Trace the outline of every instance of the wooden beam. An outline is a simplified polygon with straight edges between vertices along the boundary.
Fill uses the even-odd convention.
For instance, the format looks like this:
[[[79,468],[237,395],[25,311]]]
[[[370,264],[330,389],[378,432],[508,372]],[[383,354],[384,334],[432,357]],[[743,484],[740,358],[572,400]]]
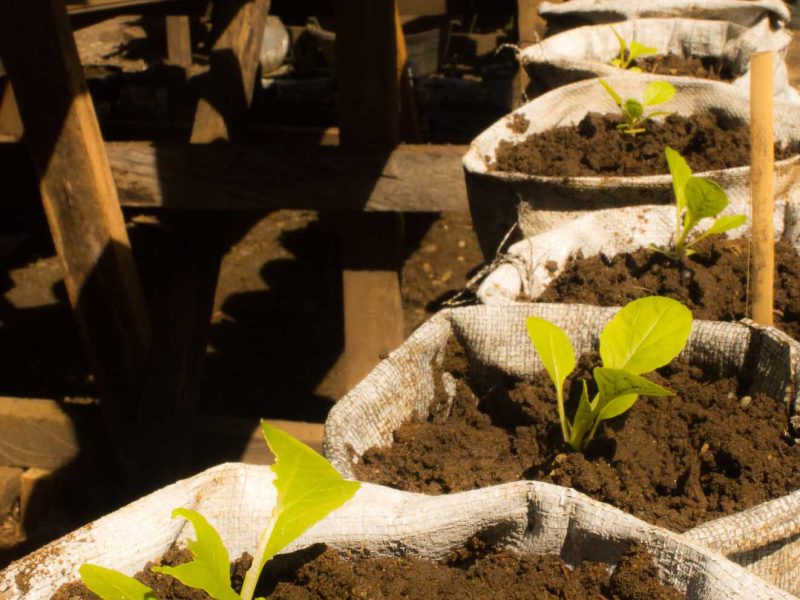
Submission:
[[[80,452],[78,432],[74,421],[75,416],[67,412],[61,404],[52,400],[21,398],[0,397],[0,465],[16,467],[35,467],[47,469],[56,469],[67,464],[76,458]]]
[[[191,466],[191,436],[200,394],[201,378],[216,288],[222,257],[227,248],[227,232],[229,219],[203,212],[171,216],[166,223],[172,228],[169,252],[164,255],[160,271],[166,278],[159,287],[162,300],[155,317],[157,325],[145,383],[141,417],[147,446],[162,456],[156,456],[157,468],[150,460],[137,479],[158,485],[187,474]],[[218,36],[212,48],[210,66],[205,94],[198,104],[189,148],[212,141],[236,139],[252,100],[263,33],[270,4],[269,0],[238,0],[222,3],[215,25]],[[164,439],[169,439],[169,460],[163,456]],[[176,190],[165,188],[169,197],[175,197]],[[218,148],[226,149],[226,145],[214,145]]]
[[[252,99],[259,63],[258,58],[270,4],[269,0],[233,0],[219,4],[218,22],[214,27],[219,29],[211,50],[208,82],[203,97],[199,100],[191,139],[192,143],[208,143],[217,140],[235,140],[239,138],[242,123]]]
[[[56,249],[65,272],[65,284],[107,413],[114,427],[119,427],[118,413],[133,407],[150,337],[149,321],[126,230],[96,117],[87,88],[63,0],[33,0],[29,2],[2,0],[0,4],[0,54],[13,85],[25,132],[25,140],[40,180],[40,191]],[[116,439],[122,441],[126,432],[120,427]]]
[[[20,140],[24,134],[24,130],[10,81],[6,81],[5,84],[0,83],[0,136],[16,140]]]
[[[192,65],[192,48],[190,22],[189,17],[184,15],[171,15],[166,17],[167,58],[169,63],[182,68],[188,72]]]
[[[378,186],[376,175],[390,159],[391,151],[400,141],[401,88],[405,65],[405,47],[399,22],[396,0],[336,0],[335,5],[337,35],[336,40],[340,135],[344,148],[374,151],[379,162],[371,170],[373,177],[369,185]],[[373,368],[385,354],[402,343],[404,334],[403,317],[399,278],[399,251],[403,242],[402,218],[389,215],[352,215],[342,232],[343,252],[343,298],[345,333],[343,362],[345,386],[349,389]],[[361,191],[361,201],[366,200],[366,194]]]
[[[461,145],[400,145],[385,158],[381,154],[353,152],[333,147],[286,147],[239,145],[195,145],[141,142],[108,142],[106,148],[121,204],[129,208],[192,210],[239,211],[284,209],[383,212],[435,212],[468,210],[461,159],[468,147]],[[18,144],[0,143],[0,177],[14,177],[15,173],[3,170],[4,164],[13,162],[2,157],[22,151]]]

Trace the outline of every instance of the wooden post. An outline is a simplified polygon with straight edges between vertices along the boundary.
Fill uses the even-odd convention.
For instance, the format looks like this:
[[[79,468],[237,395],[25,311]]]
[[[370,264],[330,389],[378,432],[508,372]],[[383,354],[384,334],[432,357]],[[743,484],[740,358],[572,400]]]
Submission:
[[[7,81],[0,92],[0,135],[14,140],[18,140],[22,138],[24,130],[17,106],[16,101],[10,81]]]
[[[25,138],[39,177],[41,195],[56,249],[64,269],[66,290],[77,317],[80,330],[106,411],[114,427],[119,425],[117,418],[122,408],[133,409],[150,336],[149,321],[130,247],[127,233],[98,124],[87,88],[63,0],[32,0],[28,2],[0,0],[0,54],[13,85],[25,131]],[[120,429],[114,438],[122,441],[126,433]]]
[[[337,53],[340,127],[342,145],[355,149],[370,150],[387,157],[400,138],[400,81],[404,70],[400,62],[402,48],[399,42],[395,1],[353,0],[338,0],[335,4],[337,25],[336,49]],[[349,389],[362,379],[384,355],[402,343],[404,331],[397,253],[402,244],[402,219],[398,216],[387,215],[351,214],[343,230],[344,260],[343,282],[345,331],[344,366],[345,387]]]
[[[773,176],[774,151],[772,106],[773,102],[773,52],[759,52],[751,55],[751,113],[750,117],[751,137],[751,179],[753,252],[752,256],[753,306],[752,317],[754,321],[766,325],[773,325],[773,314],[774,272],[775,266],[773,220],[774,209]]]
[[[209,80],[204,96],[198,103],[191,139],[191,143],[208,143],[217,140],[235,140],[239,134],[239,128],[252,98],[259,66],[258,57],[271,0],[232,0],[220,4],[218,18],[220,25],[210,56]]]
[[[547,25],[544,19],[539,16],[538,9],[543,0],[517,0],[517,26],[518,48],[523,49],[539,41],[545,36]],[[512,108],[516,109],[527,101],[526,96],[531,81],[521,64],[512,83]]]
[[[138,485],[159,485],[186,474],[190,463],[192,430],[200,393],[201,376],[221,261],[227,246],[229,217],[199,211],[194,214],[169,215],[163,221],[172,230],[167,251],[159,260],[162,279],[160,283],[160,301],[153,320],[157,327],[148,364],[140,417],[144,432],[142,443],[157,455],[136,474]],[[252,100],[263,33],[269,9],[269,0],[238,0],[225,3],[218,37],[212,49],[212,58],[205,98],[199,102],[191,137],[192,144],[235,139]],[[171,194],[169,185],[164,183],[164,194]],[[169,447],[169,456],[163,451]]]
[[[168,15],[166,19],[167,55],[169,63],[184,69],[188,72],[192,65],[192,49],[190,23],[189,17],[185,15]]]

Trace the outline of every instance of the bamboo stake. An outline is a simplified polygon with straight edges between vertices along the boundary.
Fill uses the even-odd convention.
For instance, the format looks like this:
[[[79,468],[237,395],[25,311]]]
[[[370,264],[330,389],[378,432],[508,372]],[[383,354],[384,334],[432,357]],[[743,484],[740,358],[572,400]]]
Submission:
[[[773,164],[774,160],[773,139],[773,51],[752,53],[750,64],[751,83],[750,104],[752,226],[752,266],[753,300],[752,319],[758,323],[765,325],[773,325],[774,238],[773,225],[774,204],[773,183]]]

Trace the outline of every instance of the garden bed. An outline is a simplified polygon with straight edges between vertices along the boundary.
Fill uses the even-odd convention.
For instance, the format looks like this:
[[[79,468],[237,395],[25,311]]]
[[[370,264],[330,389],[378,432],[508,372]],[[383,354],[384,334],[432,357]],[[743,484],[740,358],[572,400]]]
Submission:
[[[355,469],[357,478],[410,491],[439,494],[467,490],[525,478],[565,485],[622,509],[642,519],[681,532],[709,520],[738,512],[794,491],[800,467],[800,446],[793,446],[783,437],[787,426],[785,404],[762,394],[752,394],[733,377],[717,378],[680,360],[660,370],[653,380],[677,393],[671,398],[642,398],[629,413],[605,424],[605,433],[594,439],[584,454],[571,450],[561,439],[553,385],[544,371],[527,382],[505,377],[484,385],[471,383],[465,351],[451,343],[442,369],[456,376],[456,395],[451,406],[443,389],[426,422],[409,422],[396,429],[391,447],[368,449]],[[591,377],[591,368],[600,364],[597,355],[586,355],[565,387],[575,393],[581,378]],[[567,414],[574,414],[575,404],[567,404]]]
[[[724,66],[723,61],[715,57],[681,56],[674,54],[640,58],[635,61],[636,65],[644,72],[650,74],[678,76],[688,76],[719,81],[730,81],[734,79],[734,75]]]
[[[273,570],[276,565],[269,563],[257,591],[258,596],[278,600],[347,600],[353,598],[512,598],[563,599],[677,600],[686,596],[660,583],[654,561],[642,546],[634,543],[622,557],[614,573],[610,575],[607,563],[583,562],[573,570],[557,556],[520,555],[510,551],[491,551],[481,540],[473,538],[468,545],[453,552],[443,561],[429,561],[416,558],[370,557],[368,552],[361,556],[356,553],[344,558],[333,549],[320,544],[300,553],[306,560],[282,561],[284,568]],[[176,565],[187,562],[192,558],[188,550],[172,549],[159,561],[149,564],[134,577],[154,590],[159,600],[210,600],[210,596],[198,590],[186,587],[169,575],[151,573],[149,567],[157,564]],[[97,600],[81,582],[63,585],[52,600]],[[246,571],[253,559],[246,554],[231,565],[233,587],[238,593]]]
[[[623,121],[619,114],[602,114],[591,111],[575,126],[553,128],[531,135],[521,142],[500,140],[496,152],[496,162],[491,168],[496,171],[534,175],[573,177],[607,175],[630,176],[662,175],[669,172],[663,149],[668,145],[682,154],[696,172],[729,169],[748,165],[750,160],[750,132],[745,122],[709,112],[687,116],[671,115],[660,121],[647,121],[645,132],[634,136],[620,131],[617,127]],[[775,144],[775,160],[784,160],[800,153],[798,143],[787,146]]]

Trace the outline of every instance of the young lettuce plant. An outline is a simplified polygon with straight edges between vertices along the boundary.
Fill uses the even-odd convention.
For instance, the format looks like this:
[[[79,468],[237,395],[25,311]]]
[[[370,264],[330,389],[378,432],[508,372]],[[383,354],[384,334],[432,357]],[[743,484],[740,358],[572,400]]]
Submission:
[[[601,333],[599,349],[603,365],[593,369],[594,381],[598,391],[590,402],[586,380],[582,380],[582,389],[577,409],[571,423],[565,413],[563,388],[566,379],[575,367],[575,355],[571,342],[563,330],[545,319],[530,317],[526,322],[528,334],[555,388],[557,399],[557,408],[564,441],[576,450],[582,450],[594,437],[600,423],[624,413],[634,405],[640,394],[651,396],[672,396],[672,392],[640,376],[667,364],[679,354],[687,342],[692,322],[691,312],[679,302],[665,297],[653,296],[632,301],[624,307],[610,320]]]
[[[645,131],[644,124],[651,117],[672,114],[668,111],[653,111],[646,114],[645,109],[667,102],[675,96],[675,88],[670,83],[662,81],[651,81],[645,88],[642,102],[632,98],[624,99],[604,80],[600,79],[600,83],[618,106],[624,119],[624,123],[620,123],[617,128],[627,134],[634,135]]]
[[[629,46],[612,25],[611,29],[618,41],[620,49],[618,56],[610,61],[611,65],[621,69],[633,72],[641,72],[642,69],[632,64],[636,59],[642,56],[652,55],[657,53],[657,49],[653,47],[648,47],[636,41],[632,41]]]
[[[651,245],[653,249],[675,260],[680,260],[695,253],[691,246],[703,239],[712,235],[719,235],[743,225],[746,221],[746,216],[742,214],[718,216],[728,205],[729,201],[725,192],[719,185],[709,179],[694,177],[688,163],[676,150],[667,145],[665,152],[672,180],[676,206],[675,240],[673,249],[663,248]],[[707,230],[689,242],[689,235],[704,218],[717,218]]]
[[[179,508],[172,511],[172,517],[182,517],[193,524],[197,539],[187,542],[193,557],[191,562],[172,567],[168,566],[153,567],[153,571],[173,576],[186,586],[203,590],[216,600],[252,600],[257,582],[265,564],[279,552],[313,525],[351,499],[359,487],[360,483],[343,479],[325,459],[310,448],[284,432],[261,421],[262,430],[269,448],[275,456],[275,463],[270,467],[275,475],[274,483],[277,493],[277,500],[270,519],[260,536],[251,567],[246,573],[241,592],[233,591],[230,580],[230,558],[218,533],[204,517],[193,510]],[[85,563],[78,571],[86,587],[105,600],[157,600],[152,589],[132,578],[116,571]]]

